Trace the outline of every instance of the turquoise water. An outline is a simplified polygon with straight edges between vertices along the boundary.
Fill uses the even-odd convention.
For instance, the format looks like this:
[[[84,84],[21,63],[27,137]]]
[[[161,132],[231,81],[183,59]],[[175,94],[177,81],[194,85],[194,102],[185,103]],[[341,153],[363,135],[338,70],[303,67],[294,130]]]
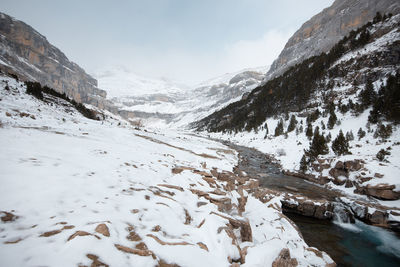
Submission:
[[[308,245],[315,247],[328,253],[339,266],[359,266],[367,267],[371,266],[388,267],[400,267],[400,238],[391,232],[377,227],[370,226],[358,221],[352,225],[339,225],[331,222],[319,220],[294,214],[285,214],[299,226],[304,238]]]

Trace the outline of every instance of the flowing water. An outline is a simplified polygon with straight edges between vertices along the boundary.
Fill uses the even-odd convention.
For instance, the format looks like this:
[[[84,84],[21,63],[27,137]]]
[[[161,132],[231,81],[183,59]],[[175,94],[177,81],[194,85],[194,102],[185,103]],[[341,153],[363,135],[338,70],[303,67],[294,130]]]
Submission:
[[[376,227],[370,226],[358,221],[354,224],[348,224],[340,225],[329,221],[319,220],[312,218],[290,213],[284,214],[297,224],[307,244],[317,248],[328,253],[339,266],[359,266],[367,267],[371,266],[391,267],[400,266],[400,239],[394,234],[386,230]]]
[[[354,224],[346,223],[342,223],[316,219],[295,214],[287,213],[286,215],[299,226],[304,238],[308,245],[315,247],[328,253],[339,266],[379,266],[383,267],[400,266],[400,240],[397,235],[384,229],[367,225],[359,221]],[[281,171],[278,165],[271,163],[269,158],[261,152],[247,147],[239,146],[229,143],[224,143],[237,151],[238,151],[241,159],[239,162],[239,170],[244,171],[251,177],[259,180],[261,186],[281,191],[282,192],[299,193],[313,199],[325,199],[333,202],[341,194],[311,183],[302,179],[285,175]]]

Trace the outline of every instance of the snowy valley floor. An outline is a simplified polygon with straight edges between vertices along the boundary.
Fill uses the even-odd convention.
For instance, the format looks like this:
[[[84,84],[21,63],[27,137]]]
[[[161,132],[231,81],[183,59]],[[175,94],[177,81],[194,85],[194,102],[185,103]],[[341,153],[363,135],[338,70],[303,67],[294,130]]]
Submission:
[[[235,152],[219,143],[178,132],[164,132],[152,133],[134,129],[123,121],[109,114],[104,121],[87,120],[65,102],[55,99],[46,103],[26,94],[24,85],[10,78],[2,77],[0,83],[0,144],[2,151],[0,155],[0,266],[167,266],[172,263],[181,266],[269,266],[273,263],[322,266],[334,264],[328,255],[313,248],[308,247],[292,223],[281,212],[280,197],[264,191],[263,203],[250,194],[256,190],[258,183],[245,176],[236,176],[232,172],[238,160]]]

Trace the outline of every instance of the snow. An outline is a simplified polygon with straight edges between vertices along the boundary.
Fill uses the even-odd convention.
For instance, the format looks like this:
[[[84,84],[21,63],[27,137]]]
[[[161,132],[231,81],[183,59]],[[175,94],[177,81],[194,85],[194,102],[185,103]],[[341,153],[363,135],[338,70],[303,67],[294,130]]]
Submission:
[[[119,66],[120,67],[109,67],[98,70],[94,76],[98,79],[99,88],[105,89],[108,93],[108,97],[116,106],[119,110],[135,112],[135,117],[139,117],[144,125],[155,129],[164,128],[173,128],[175,129],[185,127],[190,123],[194,121],[199,120],[231,103],[240,100],[243,94],[252,90],[259,85],[269,67],[262,67],[246,69],[233,73],[228,73],[216,78],[211,79],[192,87],[164,79],[147,78],[139,75],[127,68]]]
[[[118,97],[118,98],[128,96],[130,97],[135,96],[140,96],[152,94],[159,94],[180,93],[184,91],[188,86],[170,81],[166,79],[154,79],[141,76],[135,73],[128,68],[121,66],[115,66],[97,70],[93,76],[98,80],[98,87],[107,91],[107,95],[111,98]]]
[[[107,112],[105,121],[95,121],[84,118],[64,101],[54,104],[42,102],[25,93],[25,85],[7,77],[0,77],[0,145],[2,149],[0,156],[0,216],[9,211],[17,217],[14,221],[0,222],[0,250],[1,266],[65,266],[90,265],[92,261],[85,255],[90,254],[98,256],[98,260],[112,266],[154,266],[161,260],[181,266],[229,266],[228,257],[236,259],[240,256],[238,248],[224,230],[229,220],[218,215],[249,222],[253,238],[252,242],[240,242],[240,238],[236,241],[241,250],[249,245],[245,266],[270,265],[283,248],[289,248],[292,257],[296,258],[300,266],[323,265],[332,261],[326,253],[322,253],[322,258],[312,252],[291,223],[281,214],[279,198],[274,198],[264,204],[249,194],[244,214],[239,215],[235,208],[230,211],[219,211],[217,206],[206,199],[193,193],[193,189],[209,192],[215,190],[202,179],[202,175],[188,169],[176,174],[171,171],[175,167],[182,166],[208,172],[214,167],[219,171],[231,171],[237,163],[237,154],[220,143],[186,133],[168,130],[153,132],[133,129],[127,122]],[[143,241],[154,256],[141,256],[124,252],[117,249],[116,245],[133,248]],[[237,206],[238,191],[224,191],[225,182],[214,180],[228,199]],[[105,224],[109,230],[110,236],[105,236],[95,230],[99,224]],[[140,237],[141,241],[130,241],[127,237],[133,231]],[[87,235],[71,238],[76,231],[85,231]],[[180,245],[161,244],[156,239]],[[207,246],[208,251],[200,248],[199,241]],[[192,218],[187,223],[187,213]],[[235,235],[240,235],[239,230],[234,230]],[[11,89],[5,91],[6,83]],[[158,225],[161,231],[153,230]],[[200,200],[206,205],[198,205]]]
[[[8,64],[2,60],[0,58],[0,64],[7,66],[9,66],[9,64]]]

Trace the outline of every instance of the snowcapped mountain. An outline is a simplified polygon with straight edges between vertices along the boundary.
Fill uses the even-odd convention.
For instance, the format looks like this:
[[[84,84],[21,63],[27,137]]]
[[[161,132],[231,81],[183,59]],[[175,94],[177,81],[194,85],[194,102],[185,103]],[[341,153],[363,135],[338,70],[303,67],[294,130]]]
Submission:
[[[98,84],[100,88],[105,88],[107,91],[107,96],[110,98],[135,97],[139,96],[161,94],[170,94],[181,93],[189,88],[189,87],[183,84],[175,83],[165,78],[155,79],[148,78],[138,75],[127,67],[121,66],[109,66],[95,71],[94,77],[98,80]]]
[[[114,111],[123,117],[137,123],[144,124],[149,127],[183,127],[196,120],[200,119],[225,106],[234,101],[238,100],[244,95],[259,85],[269,67],[262,67],[251,69],[247,69],[233,73],[228,73],[201,83],[197,86],[191,87],[164,79],[150,79],[138,75],[126,68],[122,67],[114,67],[98,71],[94,76],[98,79],[100,88],[106,89],[110,99],[118,110]]]

